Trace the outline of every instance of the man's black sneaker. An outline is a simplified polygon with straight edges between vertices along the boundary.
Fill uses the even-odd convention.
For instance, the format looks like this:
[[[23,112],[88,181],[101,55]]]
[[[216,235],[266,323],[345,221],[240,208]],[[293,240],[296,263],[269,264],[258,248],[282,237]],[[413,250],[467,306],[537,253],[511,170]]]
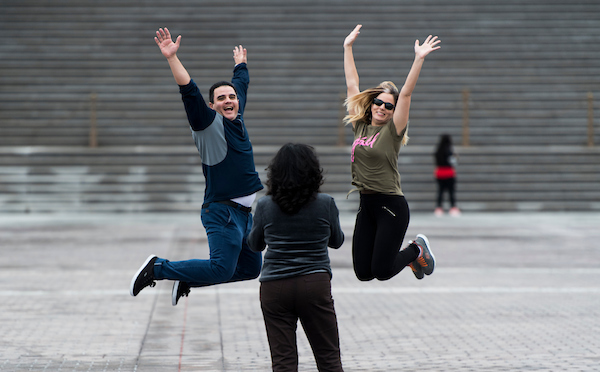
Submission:
[[[173,286],[172,293],[172,306],[176,306],[179,300],[182,296],[188,296],[190,291],[190,287],[187,283],[179,281],[175,281]]]
[[[130,294],[133,296],[137,296],[139,292],[147,286],[154,287],[156,284],[154,280],[154,276],[153,272],[155,261],[159,258],[155,255],[150,255],[142,265],[133,277],[130,286]]]
[[[418,234],[414,242],[420,249],[420,253],[416,260],[416,261],[422,269],[425,275],[431,275],[434,270],[435,266],[435,258],[433,254],[430,249],[428,240],[426,236],[422,234]]]

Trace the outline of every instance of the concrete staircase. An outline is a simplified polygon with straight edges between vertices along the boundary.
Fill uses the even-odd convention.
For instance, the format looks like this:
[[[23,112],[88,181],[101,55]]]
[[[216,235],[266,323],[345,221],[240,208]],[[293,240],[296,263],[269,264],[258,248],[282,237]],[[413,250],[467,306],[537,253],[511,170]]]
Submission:
[[[600,81],[600,49],[600,5],[597,1],[513,0],[496,3],[468,0],[381,1],[373,4],[362,1],[235,1],[199,4],[178,0],[165,4],[154,0],[132,3],[113,0],[83,3],[75,0],[7,0],[0,3],[0,30],[5,37],[0,45],[0,211],[145,211],[196,210],[202,199],[203,180],[178,92],[165,61],[152,39],[155,29],[166,26],[184,37],[179,56],[205,94],[213,81],[230,78],[233,46],[241,43],[248,49],[251,81],[246,121],[255,149],[257,168],[264,169],[270,157],[283,142],[304,142],[317,146],[329,179],[323,190],[336,195],[348,210],[356,207],[356,193],[345,199],[350,183],[348,156],[352,136],[348,127],[340,127],[344,86],[341,43],[357,22],[364,26],[354,50],[363,89],[389,79],[401,86],[412,61],[414,39],[437,33],[443,41],[441,50],[428,57],[415,92],[411,112],[410,143],[399,156],[403,185],[413,211],[431,211],[435,192],[431,154],[441,132],[451,134],[457,146],[464,142],[462,127],[465,107],[469,118],[469,147],[457,147],[461,155],[459,171],[459,202],[464,210],[600,210],[600,156],[596,147],[588,147],[588,93],[593,93],[594,144],[600,144],[597,113]],[[95,123],[97,148],[89,148],[91,125]],[[463,90],[470,92],[465,102]]]
[[[204,184],[199,158],[193,146],[161,146],[157,147],[123,147],[92,149],[69,147],[27,147],[0,148],[0,203],[3,212],[129,212],[198,211],[202,203]],[[458,148],[460,155],[457,195],[460,207],[465,211],[600,211],[600,173],[598,169],[600,150],[561,146],[557,148],[540,147],[523,149],[519,147],[503,148]],[[428,212],[434,208],[436,187],[434,182],[431,149],[409,146],[402,150],[399,163],[404,191],[413,212]],[[358,204],[358,195],[353,193],[346,197],[351,188],[349,166],[350,147],[318,146],[317,150],[327,179],[321,190],[334,196],[341,211],[355,211]],[[278,148],[274,146],[255,146],[255,158],[261,179],[266,180],[265,168]]]

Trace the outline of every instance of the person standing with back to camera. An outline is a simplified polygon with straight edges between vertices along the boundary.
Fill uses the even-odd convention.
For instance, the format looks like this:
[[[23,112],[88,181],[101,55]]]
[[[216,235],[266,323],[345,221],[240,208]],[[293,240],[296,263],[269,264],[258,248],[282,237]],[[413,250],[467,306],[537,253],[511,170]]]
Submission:
[[[448,194],[451,208],[449,210],[450,216],[457,217],[461,215],[460,209],[456,205],[455,189],[456,181],[456,172],[455,168],[457,164],[457,157],[453,149],[451,136],[448,134],[442,134],[440,138],[436,151],[434,155],[436,167],[435,172],[435,176],[438,186],[438,190],[436,204],[436,208],[433,213],[439,217],[444,214],[443,203],[443,195],[446,191]]]
[[[440,48],[438,37],[429,35],[422,45],[416,40],[414,46],[415,55],[413,63],[402,89],[398,91],[396,85],[390,81],[384,81],[378,86],[361,92],[359,88],[359,78],[353,55],[353,45],[363,25],[357,25],[344,41],[344,66],[347,89],[347,98],[345,104],[348,114],[343,120],[347,123],[351,123],[354,136],[351,154],[352,183],[360,193],[360,204],[356,220],[352,244],[353,265],[356,276],[360,281],[379,280],[387,280],[395,276],[406,266],[410,266],[416,278],[421,279],[426,275],[432,274],[435,264],[435,258],[431,251],[427,237],[421,233],[403,249],[400,249],[409,223],[409,208],[401,188],[398,166],[398,157],[401,146],[406,144],[409,114],[412,93],[416,85],[425,57],[430,53]]]
[[[248,243],[251,249],[261,252],[268,246],[260,279],[260,299],[272,360],[273,372],[298,371],[298,354],[296,336],[297,324],[300,320],[312,349],[319,371],[338,372],[343,371],[340,352],[338,327],[331,290],[332,271],[327,247],[337,249],[343,244],[344,236],[339,220],[339,211],[332,197],[319,191],[323,182],[322,169],[313,148],[307,145],[288,143],[279,150],[268,167],[267,195],[258,201],[252,229],[248,237]]]

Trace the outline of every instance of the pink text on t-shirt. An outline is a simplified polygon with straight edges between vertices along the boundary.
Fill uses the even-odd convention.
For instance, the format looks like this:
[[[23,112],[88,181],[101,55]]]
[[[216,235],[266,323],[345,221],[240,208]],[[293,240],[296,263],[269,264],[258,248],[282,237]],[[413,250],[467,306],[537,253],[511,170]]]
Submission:
[[[367,146],[371,148],[372,148],[380,133],[375,134],[375,135],[368,137],[367,136],[358,138],[353,142],[351,154],[351,162],[354,162],[354,156],[355,148],[358,146]]]

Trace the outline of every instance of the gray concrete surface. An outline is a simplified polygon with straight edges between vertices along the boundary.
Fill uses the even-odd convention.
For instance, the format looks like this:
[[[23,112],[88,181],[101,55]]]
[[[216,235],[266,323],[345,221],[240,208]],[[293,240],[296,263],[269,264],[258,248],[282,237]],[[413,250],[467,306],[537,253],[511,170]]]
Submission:
[[[438,263],[434,274],[418,282],[408,269],[387,282],[359,282],[353,275],[350,252],[353,215],[341,216],[347,239],[342,249],[330,252],[334,275],[332,285],[340,332],[344,371],[600,371],[600,213],[502,214],[465,214],[459,218],[437,218],[428,214],[413,214],[407,238],[424,232],[429,238]],[[0,215],[0,371],[267,371],[271,368],[268,346],[259,305],[257,280],[193,290],[176,308],[170,305],[171,282],[161,282],[133,299],[127,289],[133,273],[150,253],[174,259],[207,257],[208,250],[199,215],[168,214]],[[316,371],[310,348],[299,326],[300,371]]]

